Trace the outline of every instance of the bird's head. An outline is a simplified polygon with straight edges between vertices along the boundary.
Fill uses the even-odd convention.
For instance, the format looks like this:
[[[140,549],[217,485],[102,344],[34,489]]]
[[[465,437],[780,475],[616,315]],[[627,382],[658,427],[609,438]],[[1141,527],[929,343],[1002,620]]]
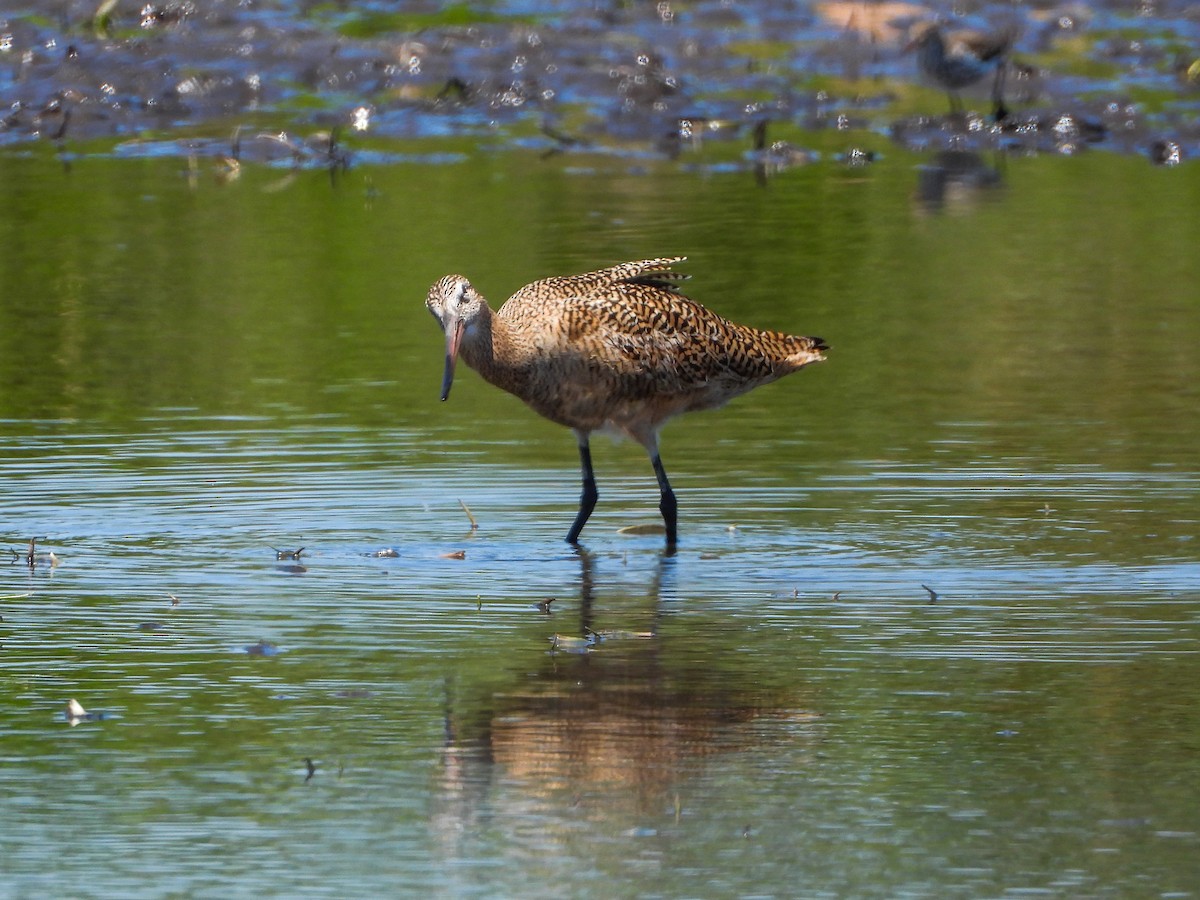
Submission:
[[[937,22],[925,20],[914,23],[908,28],[908,40],[901,50],[902,56],[919,49],[923,49],[943,39]]]
[[[446,348],[445,365],[441,395],[443,401],[448,398],[453,379],[456,362],[465,335],[469,335],[484,316],[487,305],[483,297],[475,291],[467,279],[459,275],[450,275],[442,278],[432,286],[427,297],[426,306],[438,321],[446,336]]]

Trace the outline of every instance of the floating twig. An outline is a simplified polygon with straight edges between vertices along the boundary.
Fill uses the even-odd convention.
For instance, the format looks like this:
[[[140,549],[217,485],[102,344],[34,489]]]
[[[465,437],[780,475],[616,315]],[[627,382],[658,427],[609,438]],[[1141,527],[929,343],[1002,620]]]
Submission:
[[[617,530],[617,534],[624,535],[642,535],[661,534],[665,533],[665,526],[660,523],[641,523],[622,527]]]
[[[467,516],[470,522],[472,533],[478,530],[478,524],[467,504],[460,498],[458,502]]]

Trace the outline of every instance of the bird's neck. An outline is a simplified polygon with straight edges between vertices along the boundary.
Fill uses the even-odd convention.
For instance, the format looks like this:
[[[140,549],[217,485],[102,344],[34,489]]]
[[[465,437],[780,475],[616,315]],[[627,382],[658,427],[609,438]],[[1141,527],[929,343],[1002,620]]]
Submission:
[[[485,305],[483,312],[462,344],[461,354],[466,363],[490,383],[510,392],[517,392],[524,380],[523,354],[508,322]]]

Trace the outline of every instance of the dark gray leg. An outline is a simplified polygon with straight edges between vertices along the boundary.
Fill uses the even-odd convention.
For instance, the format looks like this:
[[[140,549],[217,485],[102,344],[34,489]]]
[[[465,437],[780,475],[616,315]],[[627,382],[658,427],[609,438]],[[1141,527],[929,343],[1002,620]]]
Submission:
[[[673,550],[677,542],[677,503],[675,495],[670,485],[659,455],[656,453],[651,459],[660,490],[660,503],[659,507],[663,517],[666,530],[667,550]]]
[[[995,120],[1001,122],[1007,118],[1008,112],[1003,99],[1003,93],[1005,82],[1005,78],[1007,71],[1007,60],[1003,60],[998,64],[993,86],[993,100]]]
[[[957,93],[950,89],[947,93],[950,105],[950,114],[952,118],[957,117],[962,117],[963,113],[963,107],[960,99]]]
[[[577,544],[579,536],[590,516],[598,500],[598,493],[595,481],[587,434],[577,433],[582,471],[582,488],[579,511],[566,538],[567,543]]]

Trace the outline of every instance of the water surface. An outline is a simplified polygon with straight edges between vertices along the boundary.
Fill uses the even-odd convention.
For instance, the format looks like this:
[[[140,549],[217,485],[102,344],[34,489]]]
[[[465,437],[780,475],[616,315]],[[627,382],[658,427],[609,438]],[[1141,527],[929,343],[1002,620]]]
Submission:
[[[0,513],[12,563],[0,558],[0,783],[6,803],[0,853],[9,895],[145,896],[358,895],[420,891],[442,896],[1189,896],[1197,876],[1196,718],[1200,607],[1197,363],[1195,168],[1156,169],[1130,155],[979,158],[996,178],[929,195],[928,172],[946,161],[894,149],[866,168],[831,159],[757,179],[751,160],[700,156],[690,165],[595,155],[543,158],[535,149],[471,154],[355,168],[339,174],[248,165],[232,182],[173,158],[61,157],[50,148],[0,156]],[[496,302],[532,278],[672,252],[689,256],[690,294],[734,319],[826,337],[829,362],[666,430],[662,450],[682,504],[680,553],[664,558],[659,536],[618,534],[618,528],[656,521],[654,480],[639,447],[595,442],[601,500],[581,553],[562,543],[578,493],[573,439],[465,371],[449,403],[438,403],[442,342],[421,301],[434,278],[459,270]],[[62,714],[69,697],[102,716],[71,725]],[[30,537],[59,560],[24,561]]]

